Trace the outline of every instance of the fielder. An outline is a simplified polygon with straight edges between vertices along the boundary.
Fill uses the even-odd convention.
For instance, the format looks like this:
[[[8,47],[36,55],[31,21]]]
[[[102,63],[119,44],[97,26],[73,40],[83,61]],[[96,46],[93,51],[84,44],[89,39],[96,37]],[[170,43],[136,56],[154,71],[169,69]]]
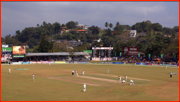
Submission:
[[[76,72],[77,77],[78,75],[77,70]]]
[[[109,69],[107,69],[107,75],[109,73]]]
[[[72,75],[74,75],[74,70],[72,70]]]
[[[11,73],[11,69],[9,69],[9,75]]]
[[[125,83],[127,81],[123,80],[122,83]]]
[[[125,79],[127,82],[127,75],[125,75]]]
[[[167,70],[167,65],[165,66],[166,68]]]
[[[86,90],[86,83],[84,83],[83,88],[84,86],[83,91],[84,93]]]
[[[119,80],[119,82],[121,82],[121,78],[122,77],[118,76]]]
[[[82,76],[84,76],[84,69],[82,72]]]
[[[134,83],[134,82],[131,78],[130,82],[130,86],[135,84]]]
[[[34,81],[34,73],[33,76],[33,80],[31,81]]]
[[[172,78],[172,73],[173,75],[172,71],[170,74],[170,78]]]

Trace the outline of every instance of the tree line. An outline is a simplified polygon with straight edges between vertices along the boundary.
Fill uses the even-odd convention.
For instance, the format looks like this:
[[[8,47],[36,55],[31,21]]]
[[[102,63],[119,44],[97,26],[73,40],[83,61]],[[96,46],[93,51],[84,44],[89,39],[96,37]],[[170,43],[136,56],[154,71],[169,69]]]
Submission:
[[[96,46],[102,46],[106,47],[113,46],[113,56],[116,53],[117,56],[119,56],[119,52],[122,52],[122,48],[127,46],[130,47],[138,47],[140,52],[146,53],[146,57],[149,53],[153,56],[160,56],[160,54],[164,54],[165,57],[173,58],[174,54],[179,55],[179,35],[176,34],[179,33],[179,26],[174,26],[173,28],[163,27],[161,24],[157,23],[151,23],[151,21],[145,21],[139,22],[131,26],[127,25],[122,25],[118,21],[114,27],[112,23],[105,22],[105,28],[106,29],[102,30],[98,27],[94,25],[88,28],[87,33],[83,32],[76,32],[77,28],[76,29],[76,25],[78,25],[78,22],[70,21],[65,24],[61,24],[57,22],[50,24],[52,23],[47,23],[44,21],[41,25],[37,24],[37,27],[28,27],[24,29],[20,32],[21,31],[17,30],[15,36],[8,35],[3,38],[1,36],[1,43],[17,45],[22,45],[26,44],[29,45],[29,51],[34,52],[65,52],[70,50],[66,47],[68,46],[72,46],[67,42],[59,43],[51,41],[54,40],[76,40],[76,41],[80,40],[84,43],[83,44],[76,47],[75,46],[73,51],[76,51],[91,50],[91,47]],[[129,37],[128,35],[130,31],[131,30],[136,30],[138,34],[139,33],[145,33],[145,35],[140,35],[136,37]],[[62,28],[63,29],[70,29],[69,32],[65,32],[61,33]],[[96,40],[101,39],[100,43],[93,40]],[[167,34],[171,36],[172,37],[165,36],[163,35]]]

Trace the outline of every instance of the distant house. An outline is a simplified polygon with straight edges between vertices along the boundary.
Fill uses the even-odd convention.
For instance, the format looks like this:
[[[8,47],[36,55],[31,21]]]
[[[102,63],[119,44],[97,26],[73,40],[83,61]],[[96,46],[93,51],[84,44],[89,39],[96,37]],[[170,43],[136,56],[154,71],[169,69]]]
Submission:
[[[164,37],[171,37],[171,35],[169,34],[164,34]]]
[[[70,31],[72,29],[68,29],[66,25],[65,27],[62,27],[60,31],[60,34],[63,34],[65,31],[66,33]]]
[[[82,45],[82,43],[79,39],[79,41],[72,40],[67,42],[70,44],[72,45],[70,46],[75,46]]]
[[[145,32],[144,32],[137,33],[137,36],[141,36],[139,35],[145,36],[147,34]]]
[[[73,50],[75,48],[71,47],[68,46],[67,49],[72,49]]]
[[[101,38],[97,40],[93,40],[98,42],[102,41]]]
[[[60,43],[67,43],[67,40],[52,40],[53,42]]]
[[[80,33],[80,32],[84,33],[88,33],[88,31],[83,29],[74,30],[77,32],[75,33]]]
[[[76,25],[77,30],[78,29],[81,29],[88,30],[88,26],[87,25],[79,24],[80,25]]]
[[[131,30],[130,33],[130,37],[136,37],[137,31],[135,30]]]

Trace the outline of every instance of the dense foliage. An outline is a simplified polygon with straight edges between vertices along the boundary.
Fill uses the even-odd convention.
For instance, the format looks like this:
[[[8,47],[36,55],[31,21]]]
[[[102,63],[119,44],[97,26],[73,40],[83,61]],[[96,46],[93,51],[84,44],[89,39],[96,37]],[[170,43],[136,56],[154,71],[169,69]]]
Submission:
[[[77,41],[79,40],[83,42],[83,44],[74,48],[74,51],[81,51],[89,49],[89,50],[94,46],[102,46],[106,47],[113,46],[113,56],[116,51],[116,56],[119,56],[119,52],[122,52],[122,48],[126,46],[131,47],[139,47],[139,51],[145,53],[147,57],[148,54],[152,54],[152,56],[156,56],[160,57],[160,54],[164,54],[165,57],[173,57],[174,54],[179,55],[179,35],[177,35],[179,31],[179,26],[174,26],[173,28],[163,27],[161,24],[157,23],[152,23],[148,21],[139,22],[131,26],[127,25],[121,25],[118,21],[115,26],[111,23],[105,22],[105,25],[104,25],[106,29],[102,30],[98,27],[94,25],[88,28],[87,32],[76,32],[76,26],[78,22],[71,21],[65,24],[61,24],[57,22],[53,23],[54,24],[44,22],[41,25],[37,24],[37,27],[30,27],[26,28],[20,32],[19,30],[16,31],[16,35],[14,36],[8,35],[3,38],[1,36],[1,43],[11,44],[16,45],[24,45],[24,44],[28,45],[32,52],[59,52],[68,51],[67,47],[72,46],[66,41],[73,40]],[[137,30],[137,33],[145,33],[144,35],[140,35],[136,37],[129,37],[129,30]],[[60,43],[54,42],[53,41],[53,40],[68,40]],[[100,39],[102,40],[100,42],[94,41],[97,40]],[[65,31],[65,30],[69,30],[70,31]],[[167,35],[168,33],[168,36],[164,36]],[[170,36],[172,37],[167,37]]]

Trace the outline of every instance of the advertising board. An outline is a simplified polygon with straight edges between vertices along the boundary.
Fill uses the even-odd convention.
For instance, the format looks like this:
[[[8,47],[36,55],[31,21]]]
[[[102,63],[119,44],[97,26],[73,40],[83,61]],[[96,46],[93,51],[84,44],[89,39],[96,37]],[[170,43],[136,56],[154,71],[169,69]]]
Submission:
[[[67,62],[63,61],[55,61],[55,63],[65,64]]]
[[[13,46],[13,50],[12,48],[13,52],[12,50],[13,54],[19,54],[17,55],[24,54],[25,54],[25,46]]]
[[[123,55],[132,55],[133,57],[133,55],[137,56],[139,51],[139,48],[137,47],[123,47]]]

